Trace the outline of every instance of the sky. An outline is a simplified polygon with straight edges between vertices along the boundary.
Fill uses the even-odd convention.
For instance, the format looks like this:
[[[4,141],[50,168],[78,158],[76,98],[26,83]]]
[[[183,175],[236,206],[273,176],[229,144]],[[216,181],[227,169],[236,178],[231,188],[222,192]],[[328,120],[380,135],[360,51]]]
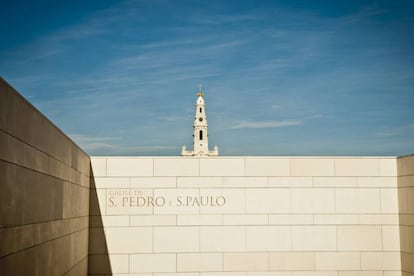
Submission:
[[[266,1],[246,0],[202,0],[72,1],[0,1],[0,75],[90,155],[179,155],[182,145],[192,148],[192,130],[198,86],[202,83],[209,127],[209,143],[211,148],[217,143],[221,155],[237,156],[242,155],[345,155],[387,155],[396,156],[414,153],[414,1],[283,0]]]

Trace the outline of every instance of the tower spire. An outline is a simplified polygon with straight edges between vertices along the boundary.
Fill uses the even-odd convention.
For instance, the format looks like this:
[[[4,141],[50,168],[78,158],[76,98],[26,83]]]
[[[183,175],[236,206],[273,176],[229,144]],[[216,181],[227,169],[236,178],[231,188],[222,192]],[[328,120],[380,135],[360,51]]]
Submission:
[[[202,85],[200,84],[199,83],[199,88],[198,97],[203,97],[202,89]]]

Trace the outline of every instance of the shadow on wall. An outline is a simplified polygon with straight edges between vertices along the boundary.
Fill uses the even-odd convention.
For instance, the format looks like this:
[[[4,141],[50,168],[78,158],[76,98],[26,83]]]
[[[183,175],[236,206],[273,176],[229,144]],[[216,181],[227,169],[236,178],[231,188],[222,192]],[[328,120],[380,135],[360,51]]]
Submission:
[[[88,275],[97,275],[95,274],[103,275],[112,275],[112,270],[108,253],[108,249],[106,239],[105,232],[103,227],[102,214],[99,203],[95,182],[93,171],[91,166],[90,171],[90,193],[89,208],[90,212],[89,217],[89,248],[88,255],[89,253]]]
[[[400,236],[401,264],[402,276],[414,275],[414,155],[410,155],[397,158],[398,184],[398,194],[399,212]]]

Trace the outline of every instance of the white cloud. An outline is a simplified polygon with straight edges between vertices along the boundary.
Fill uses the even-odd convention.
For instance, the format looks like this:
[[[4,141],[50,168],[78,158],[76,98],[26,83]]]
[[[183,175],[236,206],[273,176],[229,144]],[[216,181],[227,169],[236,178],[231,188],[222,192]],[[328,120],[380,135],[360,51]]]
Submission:
[[[404,126],[393,128],[391,128],[382,132],[376,134],[376,136],[383,137],[391,137],[400,136],[406,133],[406,132],[414,130],[414,123],[411,123]]]
[[[273,128],[291,126],[299,125],[303,124],[303,122],[298,120],[285,120],[283,121],[246,121],[240,122],[236,125],[232,127],[233,129],[248,128]]]
[[[104,151],[110,150],[114,150],[118,148],[117,146],[112,144],[111,141],[121,140],[117,137],[101,137],[91,136],[80,134],[71,134],[73,135],[69,135],[81,148],[88,152],[93,151],[106,150]]]

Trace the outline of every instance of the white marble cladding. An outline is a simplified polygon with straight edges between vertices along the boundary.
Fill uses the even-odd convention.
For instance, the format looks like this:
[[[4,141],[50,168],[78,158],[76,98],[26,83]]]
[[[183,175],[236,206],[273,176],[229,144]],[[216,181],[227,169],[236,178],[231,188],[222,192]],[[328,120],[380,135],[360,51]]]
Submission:
[[[207,158],[157,157],[91,157],[96,188],[90,191],[97,196],[90,222],[90,252],[89,273],[96,274],[170,276],[176,275],[197,276],[217,275],[302,276],[332,275],[339,276],[355,275],[384,276],[401,275],[396,158],[390,157],[227,157]],[[111,268],[106,267],[101,260],[107,254]],[[203,197],[205,205],[193,201]]]

